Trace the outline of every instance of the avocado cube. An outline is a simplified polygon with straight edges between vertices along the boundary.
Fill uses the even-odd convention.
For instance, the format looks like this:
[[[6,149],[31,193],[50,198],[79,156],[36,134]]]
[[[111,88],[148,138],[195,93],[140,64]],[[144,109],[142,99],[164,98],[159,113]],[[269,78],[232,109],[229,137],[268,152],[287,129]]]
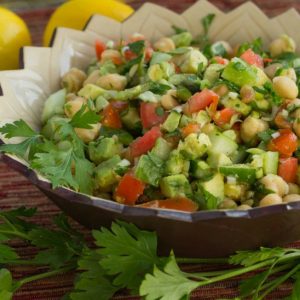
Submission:
[[[178,150],[173,150],[170,155],[165,165],[165,173],[166,175],[170,175],[183,174],[187,176],[188,174],[190,163],[190,162],[183,157]]]
[[[113,185],[116,184],[119,178],[114,169],[116,168],[121,161],[121,160],[120,156],[116,155],[111,158],[110,159],[105,161],[98,165],[98,166],[95,170],[95,179],[96,187],[105,192],[111,191]]]
[[[200,183],[204,190],[208,192],[220,200],[223,200],[224,198],[224,178],[222,174],[218,173],[216,173],[213,178],[207,181],[203,182]]]
[[[207,151],[208,147],[210,147],[211,143],[209,138],[206,134],[202,133],[198,136],[197,134],[193,133],[186,137],[184,141],[179,144],[179,149],[181,154],[188,159],[193,160],[194,160],[203,156]]]
[[[159,180],[161,179],[163,172],[163,160],[162,160],[158,157],[152,154],[147,154],[149,155],[142,155],[139,160],[135,171],[135,176],[142,181],[156,187],[159,186]]]
[[[218,64],[210,64],[207,68],[204,73],[204,75],[203,79],[208,81],[211,85],[215,83],[219,78],[221,73],[224,68],[224,65]]]
[[[175,111],[172,111],[169,115],[165,121],[162,126],[163,129],[168,132],[172,132],[176,130],[178,127],[180,122],[181,116],[181,114]]]
[[[121,114],[121,118],[122,122],[128,130],[136,131],[141,129],[142,127],[141,123],[141,119],[138,111],[137,108],[133,107],[134,106],[129,106],[127,110],[123,111]]]
[[[89,143],[88,148],[88,153],[91,160],[97,164],[101,163],[101,162],[113,157],[115,155],[120,155],[123,148],[122,144],[118,142],[118,137],[114,136],[112,137],[107,137],[99,139],[98,141]]]
[[[191,161],[190,170],[191,175],[196,178],[206,180],[212,177],[214,173],[211,167],[206,162],[201,160],[196,160],[198,161]]]
[[[151,81],[159,81],[163,79],[167,79],[176,72],[175,71],[174,65],[169,63],[170,62],[163,61],[162,63],[156,64],[150,66],[147,73],[148,76]]]
[[[105,93],[106,91],[106,90],[96,85],[92,84],[86,84],[78,93],[78,95],[87,99],[91,99],[94,100]]]
[[[214,168],[218,168],[218,167],[227,165],[231,165],[232,163],[231,159],[225,154],[220,152],[216,152],[212,151],[211,153],[210,151],[207,159],[207,163],[211,166],[210,167]]]
[[[193,39],[191,33],[186,31],[187,32],[182,32],[172,36],[171,38],[175,44],[176,48],[183,47],[185,47],[190,46]]]
[[[42,135],[46,137],[47,139],[52,140],[59,141],[63,138],[57,133],[57,129],[61,126],[61,122],[63,122],[67,123],[69,120],[69,119],[59,116],[53,116],[48,120],[44,126],[41,131]]]
[[[160,187],[162,192],[164,196],[169,198],[184,197],[190,197],[192,193],[191,187],[188,180],[184,175],[180,174],[176,175],[173,175],[162,178],[160,182]]]

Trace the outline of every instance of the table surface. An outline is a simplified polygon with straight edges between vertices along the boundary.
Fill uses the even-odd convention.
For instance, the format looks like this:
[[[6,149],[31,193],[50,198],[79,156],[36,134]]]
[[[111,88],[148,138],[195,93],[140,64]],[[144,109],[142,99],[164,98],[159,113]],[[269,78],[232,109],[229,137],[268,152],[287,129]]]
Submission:
[[[0,209],[9,209],[22,206],[38,208],[38,213],[34,220],[40,224],[51,227],[51,223],[54,216],[59,213],[59,209],[33,185],[25,178],[10,168],[0,161]],[[0,4],[8,7],[18,12],[24,19],[27,23],[32,33],[34,45],[41,45],[42,34],[46,23],[54,8],[62,0],[34,0],[22,1],[0,0]],[[72,283],[75,275],[71,273],[44,280],[38,281],[25,286],[15,295],[14,300],[58,300],[72,288]],[[193,295],[192,299],[214,300],[215,299],[228,299],[238,296],[238,283],[236,279],[233,279],[220,284],[206,287],[196,291]],[[290,7],[294,7],[300,11],[300,0],[257,0],[252,2],[254,2],[266,12],[270,16],[276,15]],[[181,12],[195,2],[195,0],[156,0],[151,2],[163,5],[176,11]],[[213,3],[223,10],[229,10],[246,1],[238,0],[214,0]],[[274,292],[268,299],[282,299],[287,296],[291,288],[291,284],[287,283]],[[16,278],[26,275],[38,273],[41,270],[34,268],[22,267],[14,268],[13,273]],[[15,244],[17,250],[25,257],[31,257],[34,253],[34,249],[20,242]],[[126,1],[136,9],[145,1],[137,0]],[[113,299],[139,299],[139,297],[135,297],[124,295],[118,295]],[[79,224],[73,222],[74,226],[88,234]],[[300,242],[289,246],[300,248]]]

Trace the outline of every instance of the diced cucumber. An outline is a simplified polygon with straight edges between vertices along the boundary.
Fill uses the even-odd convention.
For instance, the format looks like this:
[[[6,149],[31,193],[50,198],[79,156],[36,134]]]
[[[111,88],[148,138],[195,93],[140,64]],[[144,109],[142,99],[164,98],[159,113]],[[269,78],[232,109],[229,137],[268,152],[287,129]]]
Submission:
[[[251,184],[255,182],[256,178],[256,168],[242,164],[234,164],[236,165],[226,166],[221,166],[219,169],[220,173],[226,176],[230,176],[235,177],[238,181],[247,183]]]
[[[199,160],[197,161],[191,161],[190,168],[190,172],[192,176],[198,179],[207,180],[209,180],[214,174],[214,172],[210,166],[204,161],[199,161]]]
[[[121,113],[121,119],[126,128],[127,128],[130,130],[137,131],[135,130],[140,130],[142,126],[141,125],[141,121],[140,116],[138,111],[135,107],[129,106],[128,109],[127,109]]]
[[[228,108],[231,108],[245,116],[247,116],[251,111],[251,106],[248,105],[243,102],[239,99],[229,99],[226,101],[224,101],[224,106]]]
[[[247,152],[246,151],[247,147],[242,145],[240,145],[236,151],[230,155],[230,159],[231,159],[233,164],[237,164],[241,163],[245,160],[247,156]]]
[[[205,190],[214,196],[217,197],[220,201],[224,199],[224,178],[222,174],[218,173],[216,173],[213,178],[208,181],[202,182],[200,183],[204,190]]]
[[[263,154],[263,170],[265,175],[270,174],[277,174],[278,165],[279,161],[279,154],[278,152],[274,152],[268,151]]]
[[[151,151],[151,153],[163,160],[166,160],[169,156],[170,153],[172,149],[171,145],[164,139],[162,138],[158,138],[155,144],[155,145]]]
[[[176,130],[178,127],[180,122],[181,114],[175,111],[172,111],[169,115],[165,121],[162,126],[163,129],[168,132],[172,132]]]
[[[212,145],[209,147],[209,151],[223,153],[228,156],[235,152],[238,148],[238,147],[237,143],[233,141],[233,140],[219,132],[213,132],[209,134],[209,137]]]
[[[189,197],[192,193],[191,187],[187,178],[183,175],[181,174],[177,174],[179,175],[173,175],[162,178],[160,184],[161,190],[164,196],[171,198],[182,197]]]

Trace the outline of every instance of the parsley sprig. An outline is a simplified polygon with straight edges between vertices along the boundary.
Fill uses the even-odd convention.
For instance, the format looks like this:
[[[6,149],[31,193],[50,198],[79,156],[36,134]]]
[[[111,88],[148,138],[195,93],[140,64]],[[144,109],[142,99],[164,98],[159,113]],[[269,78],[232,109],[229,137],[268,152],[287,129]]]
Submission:
[[[96,112],[89,110],[85,104],[73,117],[70,121],[60,120],[56,122],[55,134],[59,137],[60,141],[68,142],[71,146],[67,149],[60,149],[59,144],[54,141],[47,140],[47,138],[36,132],[22,120],[15,121],[14,123],[5,125],[0,129],[0,133],[6,138],[24,138],[22,142],[15,144],[5,144],[0,146],[0,152],[5,152],[14,154],[28,161],[31,167],[36,170],[50,180],[54,188],[61,186],[66,186],[81,192],[92,194],[93,186],[92,174],[95,166],[85,157],[85,145],[77,135],[74,129],[77,128],[91,129],[93,124],[99,123],[99,116]]]
[[[24,285],[33,281],[72,271],[78,272],[74,285],[74,289],[64,298],[72,300],[108,300],[118,291],[125,288],[142,296],[147,300],[154,300],[158,299],[171,300],[187,299],[195,289],[255,271],[255,275],[241,282],[240,287],[240,299],[247,299],[262,300],[285,281],[292,280],[295,284],[290,296],[285,300],[296,300],[299,295],[300,277],[300,250],[296,249],[270,248],[262,248],[256,251],[241,251],[227,259],[202,259],[176,258],[173,252],[167,257],[161,257],[157,255],[157,237],[156,233],[138,229],[135,225],[119,221],[113,223],[110,229],[103,228],[92,232],[95,244],[92,248],[88,246],[82,235],[73,229],[64,215],[60,215],[54,219],[55,229],[50,230],[30,222],[30,218],[36,213],[35,209],[20,208],[15,210],[0,212],[0,262],[3,266],[0,270],[0,299],[5,300],[11,300],[15,292]],[[46,272],[15,280],[8,268],[12,265],[22,265],[43,266]],[[16,239],[22,239],[36,248],[37,254],[31,260],[25,260],[11,247],[9,241]],[[181,270],[181,265],[186,263],[217,264],[228,264],[231,268],[199,272],[188,273]]]

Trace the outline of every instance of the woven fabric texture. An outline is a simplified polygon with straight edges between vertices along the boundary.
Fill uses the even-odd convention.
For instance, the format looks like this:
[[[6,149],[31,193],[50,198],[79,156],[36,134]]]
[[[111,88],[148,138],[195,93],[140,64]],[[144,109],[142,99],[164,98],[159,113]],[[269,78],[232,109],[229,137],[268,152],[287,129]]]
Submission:
[[[0,209],[9,209],[22,206],[38,208],[38,214],[34,217],[33,221],[46,226],[51,227],[53,217],[61,211],[34,186],[25,178],[10,168],[0,161]],[[28,5],[24,5],[24,1],[12,1],[0,1],[0,5],[3,4],[17,11],[24,19],[27,23],[31,31],[34,44],[40,45],[44,28],[47,21],[53,11],[53,2],[59,2],[55,0],[44,1],[32,0]],[[46,280],[42,280],[25,286],[15,295],[14,300],[58,300],[72,288],[72,284],[75,274],[70,273],[62,276],[57,276]],[[238,296],[238,282],[242,277],[236,279],[227,281],[219,284],[208,286],[197,291],[193,294],[192,299],[214,300],[219,299],[228,299]],[[296,0],[257,0],[253,2],[260,7],[270,16],[276,15],[290,7],[294,7],[300,11],[300,1]],[[196,1],[194,0],[156,0],[151,2],[165,6],[179,12],[183,11]],[[211,2],[224,11],[231,9],[246,1],[240,0],[215,0]],[[291,289],[291,283],[286,283],[273,293],[268,299],[282,299],[288,295]],[[41,271],[41,269],[25,267],[15,267],[13,272],[16,279],[25,275],[32,275]],[[20,254],[26,258],[32,257],[35,254],[34,249],[23,243],[19,242],[15,242],[15,246]],[[146,1],[139,0],[128,0],[127,2],[135,8],[137,8]],[[123,294],[117,295],[113,299],[139,299],[139,297],[134,297]],[[88,237],[89,233],[77,223],[72,222],[77,229],[82,230]],[[300,242],[291,245],[289,246],[300,248]],[[192,266],[193,270],[198,270],[201,266]],[[36,1],[38,9],[33,4]]]

